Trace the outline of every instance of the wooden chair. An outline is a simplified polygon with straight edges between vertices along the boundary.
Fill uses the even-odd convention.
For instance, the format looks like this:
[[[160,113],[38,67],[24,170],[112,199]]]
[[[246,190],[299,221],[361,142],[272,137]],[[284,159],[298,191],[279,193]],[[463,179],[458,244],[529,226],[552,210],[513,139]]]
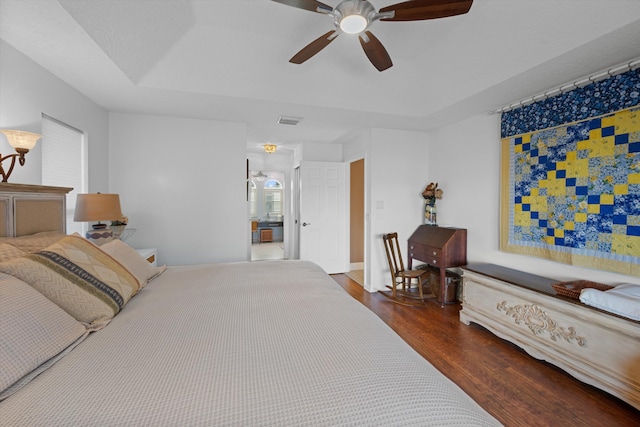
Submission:
[[[398,240],[398,235],[396,232],[383,235],[384,244],[392,280],[392,285],[387,287],[391,289],[391,296],[386,292],[381,293],[395,302],[406,305],[416,305],[415,303],[411,303],[400,297],[405,297],[415,299],[419,299],[421,304],[424,304],[424,294],[423,289],[424,283],[428,281],[429,270],[425,269],[409,270],[405,270]],[[415,289],[412,288],[415,283]]]
[[[251,227],[252,239],[252,243],[255,243],[259,241],[258,230],[258,221],[251,221]]]

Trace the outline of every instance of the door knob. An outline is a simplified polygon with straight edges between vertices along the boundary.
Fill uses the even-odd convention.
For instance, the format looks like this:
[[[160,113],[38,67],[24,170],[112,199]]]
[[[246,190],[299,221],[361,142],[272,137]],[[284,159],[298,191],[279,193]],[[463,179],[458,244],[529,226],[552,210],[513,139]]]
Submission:
[[[304,222],[303,221],[302,226],[312,225],[309,223]]]

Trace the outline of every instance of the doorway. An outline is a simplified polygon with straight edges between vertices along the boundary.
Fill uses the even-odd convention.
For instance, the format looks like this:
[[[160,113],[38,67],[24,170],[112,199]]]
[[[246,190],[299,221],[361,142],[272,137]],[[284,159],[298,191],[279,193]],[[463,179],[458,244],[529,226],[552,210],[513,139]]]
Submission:
[[[284,234],[286,189],[285,174],[279,171],[267,170],[251,170],[249,184],[250,221],[251,231],[251,261],[285,259],[285,243]]]
[[[360,159],[350,163],[350,201],[349,199],[350,209],[349,227],[350,231],[350,249],[349,270],[346,275],[364,287],[364,282],[365,222],[365,173],[364,169],[365,163],[365,159]]]

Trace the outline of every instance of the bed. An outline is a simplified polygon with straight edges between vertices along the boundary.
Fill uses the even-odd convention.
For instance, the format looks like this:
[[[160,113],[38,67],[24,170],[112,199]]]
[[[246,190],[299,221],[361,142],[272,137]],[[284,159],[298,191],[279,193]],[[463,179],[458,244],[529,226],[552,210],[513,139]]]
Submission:
[[[45,234],[48,246],[26,254],[12,253],[11,242],[1,238],[0,284],[2,335],[12,323],[36,323],[39,310],[54,310],[60,329],[48,323],[37,327],[52,329],[54,335],[65,329],[66,343],[53,350],[12,385],[18,385],[0,403],[0,419],[5,426],[125,425],[410,425],[491,426],[500,424],[459,388],[427,362],[372,312],[351,297],[317,265],[303,261],[271,261],[163,267],[143,266],[144,258],[134,259],[135,251],[118,241],[116,250],[96,247],[79,236]],[[67,308],[68,300],[57,301],[58,296],[43,297],[49,290],[33,283],[37,262],[60,276],[61,281],[70,279],[50,265],[62,255],[98,276],[118,276],[121,283],[110,288],[122,293],[122,305],[114,314],[104,309],[97,317]],[[1,293],[10,284],[24,290],[27,301],[9,306],[7,302],[16,296]],[[30,302],[38,300],[38,309],[27,317]],[[9,314],[30,320],[13,322]],[[33,326],[25,334],[36,333]]]

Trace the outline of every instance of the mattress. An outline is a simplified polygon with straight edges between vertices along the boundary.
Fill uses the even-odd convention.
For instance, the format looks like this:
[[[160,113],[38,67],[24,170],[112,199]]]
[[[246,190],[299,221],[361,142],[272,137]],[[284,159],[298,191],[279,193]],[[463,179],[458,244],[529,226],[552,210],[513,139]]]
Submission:
[[[168,267],[167,271],[139,292],[105,328],[93,333],[58,362],[0,404],[0,421],[7,426],[120,426],[124,425],[183,426],[268,426],[379,425],[492,426],[500,424],[451,381],[441,374],[373,313],[351,297],[315,264],[302,261],[266,261],[255,262]]]

